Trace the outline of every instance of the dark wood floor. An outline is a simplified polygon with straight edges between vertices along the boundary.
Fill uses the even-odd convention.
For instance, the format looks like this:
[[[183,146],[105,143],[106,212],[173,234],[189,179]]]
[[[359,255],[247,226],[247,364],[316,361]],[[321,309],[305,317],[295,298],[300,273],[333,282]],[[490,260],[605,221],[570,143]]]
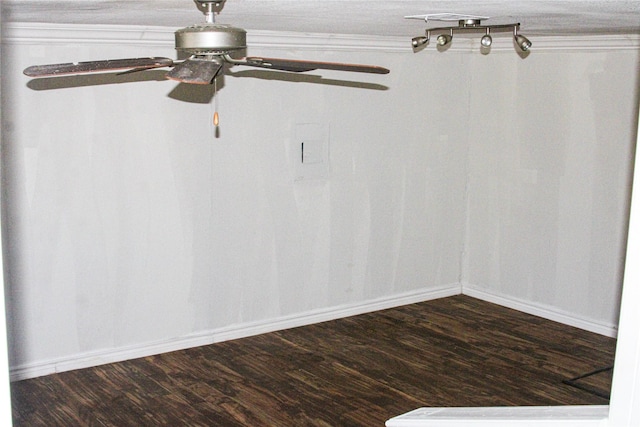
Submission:
[[[387,418],[424,406],[560,405],[571,404],[608,404],[608,399],[566,384],[562,381],[613,363],[615,340],[545,320],[464,296],[456,296],[349,318],[192,349],[12,383],[14,418],[16,426],[231,426],[332,426],[383,426]],[[588,379],[591,386],[607,394],[611,377],[605,373]]]

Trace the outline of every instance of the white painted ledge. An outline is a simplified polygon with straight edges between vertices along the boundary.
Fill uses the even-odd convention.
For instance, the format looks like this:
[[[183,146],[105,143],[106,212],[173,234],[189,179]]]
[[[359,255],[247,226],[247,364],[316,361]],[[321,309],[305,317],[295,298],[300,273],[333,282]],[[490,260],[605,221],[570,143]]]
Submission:
[[[465,407],[421,408],[388,420],[385,425],[389,427],[456,427],[471,426],[478,427],[511,426],[521,427],[528,426],[553,426],[572,427],[603,426],[607,424],[609,411],[609,406],[559,406],[501,407],[479,407],[471,408]]]

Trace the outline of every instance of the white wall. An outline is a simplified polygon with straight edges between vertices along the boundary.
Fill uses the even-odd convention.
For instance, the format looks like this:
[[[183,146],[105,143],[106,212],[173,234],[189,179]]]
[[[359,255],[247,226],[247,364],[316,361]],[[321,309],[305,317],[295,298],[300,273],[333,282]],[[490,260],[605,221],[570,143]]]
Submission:
[[[3,75],[3,116],[9,321],[12,367],[26,376],[63,369],[64,364],[77,357],[98,361],[96,355],[177,340],[297,316],[413,294],[423,297],[433,291],[459,292],[460,252],[463,235],[467,109],[456,109],[457,99],[467,96],[469,75],[459,54],[441,56],[435,65],[427,55],[410,55],[405,48],[324,53],[313,49],[251,49],[253,55],[378,64],[394,69],[389,76],[356,75],[333,72],[291,78],[277,73],[233,69],[244,77],[226,77],[218,95],[221,124],[219,138],[213,134],[209,87],[182,87],[165,80],[118,84],[103,77],[68,80],[30,82],[20,71],[29,64],[154,55],[175,57],[171,44],[115,44],[81,39],[69,43],[21,39],[19,30],[6,47]],[[328,179],[294,181],[293,125],[310,121],[330,128],[330,173]],[[440,100],[440,107],[425,115],[424,103]],[[46,91],[45,85],[75,86]],[[142,73],[124,79],[144,79]]]
[[[10,376],[9,373],[8,350],[6,322],[4,283],[4,258],[5,250],[1,249],[2,255],[0,258],[0,283],[2,283],[0,295],[0,392],[0,424],[11,426],[12,422],[11,393],[9,381]],[[0,161],[0,188],[2,188],[3,175],[2,164]],[[0,35],[2,31],[2,8],[0,8]],[[1,229],[0,232],[0,248],[2,248],[3,238]],[[0,192],[0,204],[4,204],[4,197]],[[0,83],[0,99],[2,99],[2,87]],[[2,148],[0,145],[0,158],[2,155]],[[0,64],[4,60],[0,55]],[[0,214],[0,224],[2,220],[2,216]],[[0,116],[1,118],[2,112],[0,107]],[[0,133],[0,143],[2,136]],[[0,54],[2,47],[0,46]]]
[[[509,48],[484,57],[453,48],[442,54],[431,48],[413,55],[404,41],[344,42],[330,37],[308,47],[306,37],[292,36],[272,49],[255,43],[249,54],[383,65],[393,70],[387,77],[326,72],[297,77],[235,68],[219,90],[220,135],[214,136],[209,88],[180,86],[168,81],[143,81],[117,84],[111,76],[30,82],[20,71],[30,64],[152,55],[175,57],[170,40],[130,36],[114,44],[122,29],[22,31],[14,27],[3,52],[3,152],[10,358],[14,379],[186,346],[257,330],[255,325],[289,326],[291,319],[315,320],[314,312],[335,316],[359,309],[459,292],[461,284],[483,296],[499,295],[607,325],[616,319],[632,134],[638,48],[607,53],[540,51],[523,60]],[[328,179],[295,181],[294,125],[313,122],[330,128],[330,170]],[[619,76],[604,85],[601,72]],[[132,74],[124,80],[145,80],[145,74]],[[573,82],[574,72],[593,78]],[[591,224],[587,238],[580,233]]]
[[[467,239],[466,293],[489,298],[506,298],[557,316],[562,320],[603,333],[616,329],[626,241],[631,160],[636,136],[638,51],[614,50],[532,53],[525,61],[501,56],[490,59],[476,56],[471,60],[474,67],[470,122],[469,232]]]

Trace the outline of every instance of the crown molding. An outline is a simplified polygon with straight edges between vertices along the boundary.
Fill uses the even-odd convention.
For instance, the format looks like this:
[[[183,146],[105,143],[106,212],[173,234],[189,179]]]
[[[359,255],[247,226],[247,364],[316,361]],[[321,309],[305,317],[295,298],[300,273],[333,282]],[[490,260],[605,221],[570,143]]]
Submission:
[[[174,45],[174,38],[172,29],[164,27],[113,25],[63,24],[35,23],[3,23],[3,42],[8,42],[14,44],[64,44],[68,43],[97,44],[110,44],[172,46]]]
[[[3,28],[3,43],[20,44],[113,44],[133,46],[155,46],[174,47],[174,28],[150,26],[69,24],[29,23],[4,23]],[[346,35],[269,31],[247,31],[248,44],[253,48],[349,51],[357,51],[412,52],[410,38],[354,35]],[[534,43],[530,53],[550,51],[589,51],[636,50],[640,49],[640,34],[615,34],[613,35],[569,35],[547,36],[527,36]],[[481,54],[478,37],[454,36],[454,41],[446,51]],[[504,51],[513,52],[514,48],[513,39],[509,36],[495,36],[491,50],[492,54]],[[433,42],[415,54],[438,51]]]
[[[247,44],[252,47],[287,49],[293,48],[319,50],[378,51],[398,51],[411,52],[410,40],[403,37],[391,37],[311,33],[304,33],[272,31],[248,31],[247,36]]]
[[[174,28],[146,26],[110,25],[27,23],[6,23],[3,27],[3,40],[13,44],[64,44],[68,43],[95,44],[113,44],[133,46],[155,46],[174,47]],[[259,48],[321,50],[345,50],[410,51],[410,41],[399,37],[390,37],[284,32],[247,30],[247,45]]]

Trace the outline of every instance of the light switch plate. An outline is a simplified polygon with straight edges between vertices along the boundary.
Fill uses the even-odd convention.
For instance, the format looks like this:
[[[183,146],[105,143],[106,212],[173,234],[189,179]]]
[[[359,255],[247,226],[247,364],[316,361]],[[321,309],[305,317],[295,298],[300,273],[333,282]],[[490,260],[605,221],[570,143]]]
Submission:
[[[296,180],[319,179],[324,179],[328,178],[329,172],[329,129],[328,125],[313,123],[298,123],[293,126],[292,148],[295,177]]]

